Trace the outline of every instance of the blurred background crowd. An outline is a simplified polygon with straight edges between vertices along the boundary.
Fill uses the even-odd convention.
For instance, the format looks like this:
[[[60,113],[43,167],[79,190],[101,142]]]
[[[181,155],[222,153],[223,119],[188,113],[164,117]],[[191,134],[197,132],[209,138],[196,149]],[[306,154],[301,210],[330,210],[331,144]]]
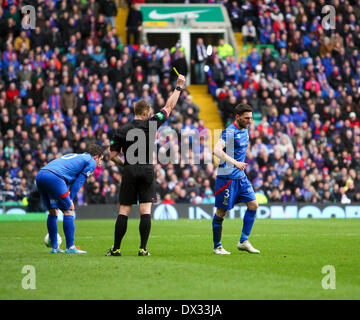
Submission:
[[[204,50],[203,67],[196,69],[200,83],[206,82],[218,106],[225,127],[232,121],[232,110],[239,102],[247,102],[254,107],[254,120],[249,129],[251,145],[247,157],[247,174],[262,202],[352,203],[360,200],[360,1],[331,1],[336,10],[336,30],[322,24],[320,12],[326,1],[261,1],[241,0],[237,1],[207,1],[211,3],[221,3],[227,8],[234,30],[242,32],[245,43],[254,48],[237,60],[232,47],[222,41],[210,51]],[[82,153],[90,142],[108,146],[115,129],[133,119],[133,104],[140,99],[149,100],[156,112],[164,105],[174,86],[173,65],[186,75],[188,70],[181,45],[171,44],[165,49],[138,43],[138,36],[134,37],[135,44],[128,45],[116,34],[115,21],[118,3],[112,0],[34,1],[0,0],[0,182],[3,201],[21,201],[32,210],[42,210],[35,183],[35,176],[40,168],[60,155],[73,152]],[[203,142],[199,152],[200,164],[194,164],[190,161],[156,165],[157,201],[165,203],[214,203],[214,189],[217,167],[209,160],[213,156],[206,145],[207,131],[198,115],[199,109],[188,90],[184,90],[174,111],[160,132],[173,129],[172,139],[159,133],[157,140],[159,154],[163,147],[169,146],[179,153],[180,130],[190,133],[199,132]],[[75,204],[117,203],[122,170],[111,162],[107,153],[103,168],[97,168],[79,193]],[[27,4],[36,5],[36,29],[21,29],[21,7]],[[127,26],[129,34],[137,32],[142,16],[130,9]],[[199,38],[199,45],[208,46]]]

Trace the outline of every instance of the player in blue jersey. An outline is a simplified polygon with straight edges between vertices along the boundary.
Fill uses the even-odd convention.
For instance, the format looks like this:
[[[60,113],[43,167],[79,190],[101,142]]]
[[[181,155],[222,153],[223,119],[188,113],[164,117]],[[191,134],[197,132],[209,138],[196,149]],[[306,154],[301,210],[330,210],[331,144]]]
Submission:
[[[219,164],[215,187],[215,207],[217,208],[212,222],[214,249],[214,254],[231,254],[224,249],[221,243],[222,224],[227,211],[232,209],[236,203],[245,202],[247,206],[243,221],[243,227],[241,237],[236,248],[253,253],[259,253],[260,251],[254,248],[248,240],[255,218],[258,205],[253,188],[245,173],[246,165],[245,160],[249,142],[248,127],[252,119],[252,107],[246,104],[239,104],[234,108],[235,121],[222,132],[221,137],[215,146],[213,153],[223,161]]]
[[[74,205],[73,200],[80,189],[86,180],[93,172],[96,167],[102,165],[102,160],[104,151],[103,148],[97,145],[90,145],[85,153],[79,154],[74,153],[65,155],[50,162],[40,170],[36,177],[36,182],[38,189],[49,212],[47,223],[47,227],[52,247],[51,253],[60,253],[65,252],[58,247],[57,238],[58,231],[57,222],[58,208],[64,213],[63,223],[63,229],[66,240],[66,253],[85,253],[87,252],[75,247],[74,242],[75,227],[74,222],[74,213],[73,215]]]

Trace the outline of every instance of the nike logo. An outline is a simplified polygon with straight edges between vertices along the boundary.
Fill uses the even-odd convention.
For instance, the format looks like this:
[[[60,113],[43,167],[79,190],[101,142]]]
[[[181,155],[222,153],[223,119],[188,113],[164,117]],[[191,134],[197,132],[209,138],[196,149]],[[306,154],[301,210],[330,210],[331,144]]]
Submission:
[[[154,10],[153,10],[149,13],[149,17],[154,20],[162,20],[174,18],[186,18],[184,17],[191,18],[197,18],[199,17],[199,13],[201,13],[209,11],[209,9],[203,10],[191,11],[172,13],[166,13],[164,14],[158,13],[156,9]]]

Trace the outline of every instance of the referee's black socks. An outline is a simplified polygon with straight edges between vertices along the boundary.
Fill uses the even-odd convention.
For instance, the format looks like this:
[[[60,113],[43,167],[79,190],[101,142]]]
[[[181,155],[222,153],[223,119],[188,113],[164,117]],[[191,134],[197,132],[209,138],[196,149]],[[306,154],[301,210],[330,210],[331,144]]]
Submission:
[[[150,232],[151,226],[151,214],[143,214],[140,216],[140,220],[139,229],[141,241],[140,248],[145,250],[146,248]]]
[[[114,245],[113,249],[115,250],[120,249],[121,242],[126,232],[127,228],[128,217],[125,215],[119,214],[116,221],[115,228]]]

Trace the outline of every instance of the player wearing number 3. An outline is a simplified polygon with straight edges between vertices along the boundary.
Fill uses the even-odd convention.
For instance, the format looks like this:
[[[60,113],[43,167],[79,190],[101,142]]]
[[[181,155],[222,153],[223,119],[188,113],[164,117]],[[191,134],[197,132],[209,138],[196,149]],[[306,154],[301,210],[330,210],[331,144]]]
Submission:
[[[47,221],[47,227],[52,247],[52,253],[60,253],[65,252],[59,248],[57,241],[58,228],[57,227],[57,222],[58,208],[64,213],[63,228],[66,240],[66,253],[85,253],[87,252],[79,249],[74,246],[74,237],[75,229],[73,212],[74,208],[73,200],[80,189],[86,180],[93,172],[95,168],[101,166],[104,151],[103,148],[97,145],[90,145],[85,153],[81,154],[68,154],[58,158],[50,162],[40,170],[36,177],[36,183],[45,205],[49,211],[49,215]]]
[[[251,253],[259,253],[260,251],[252,247],[248,240],[255,218],[258,205],[254,191],[245,173],[246,166],[245,159],[249,142],[248,127],[252,118],[252,107],[246,104],[240,104],[235,107],[235,121],[222,132],[221,137],[215,146],[214,150],[214,154],[222,160],[219,166],[215,186],[215,207],[217,208],[212,222],[214,249],[214,254],[231,254],[223,248],[221,242],[222,224],[227,211],[232,209],[236,203],[245,202],[248,207],[244,215],[242,232],[240,240],[237,246],[238,249],[247,251]]]

